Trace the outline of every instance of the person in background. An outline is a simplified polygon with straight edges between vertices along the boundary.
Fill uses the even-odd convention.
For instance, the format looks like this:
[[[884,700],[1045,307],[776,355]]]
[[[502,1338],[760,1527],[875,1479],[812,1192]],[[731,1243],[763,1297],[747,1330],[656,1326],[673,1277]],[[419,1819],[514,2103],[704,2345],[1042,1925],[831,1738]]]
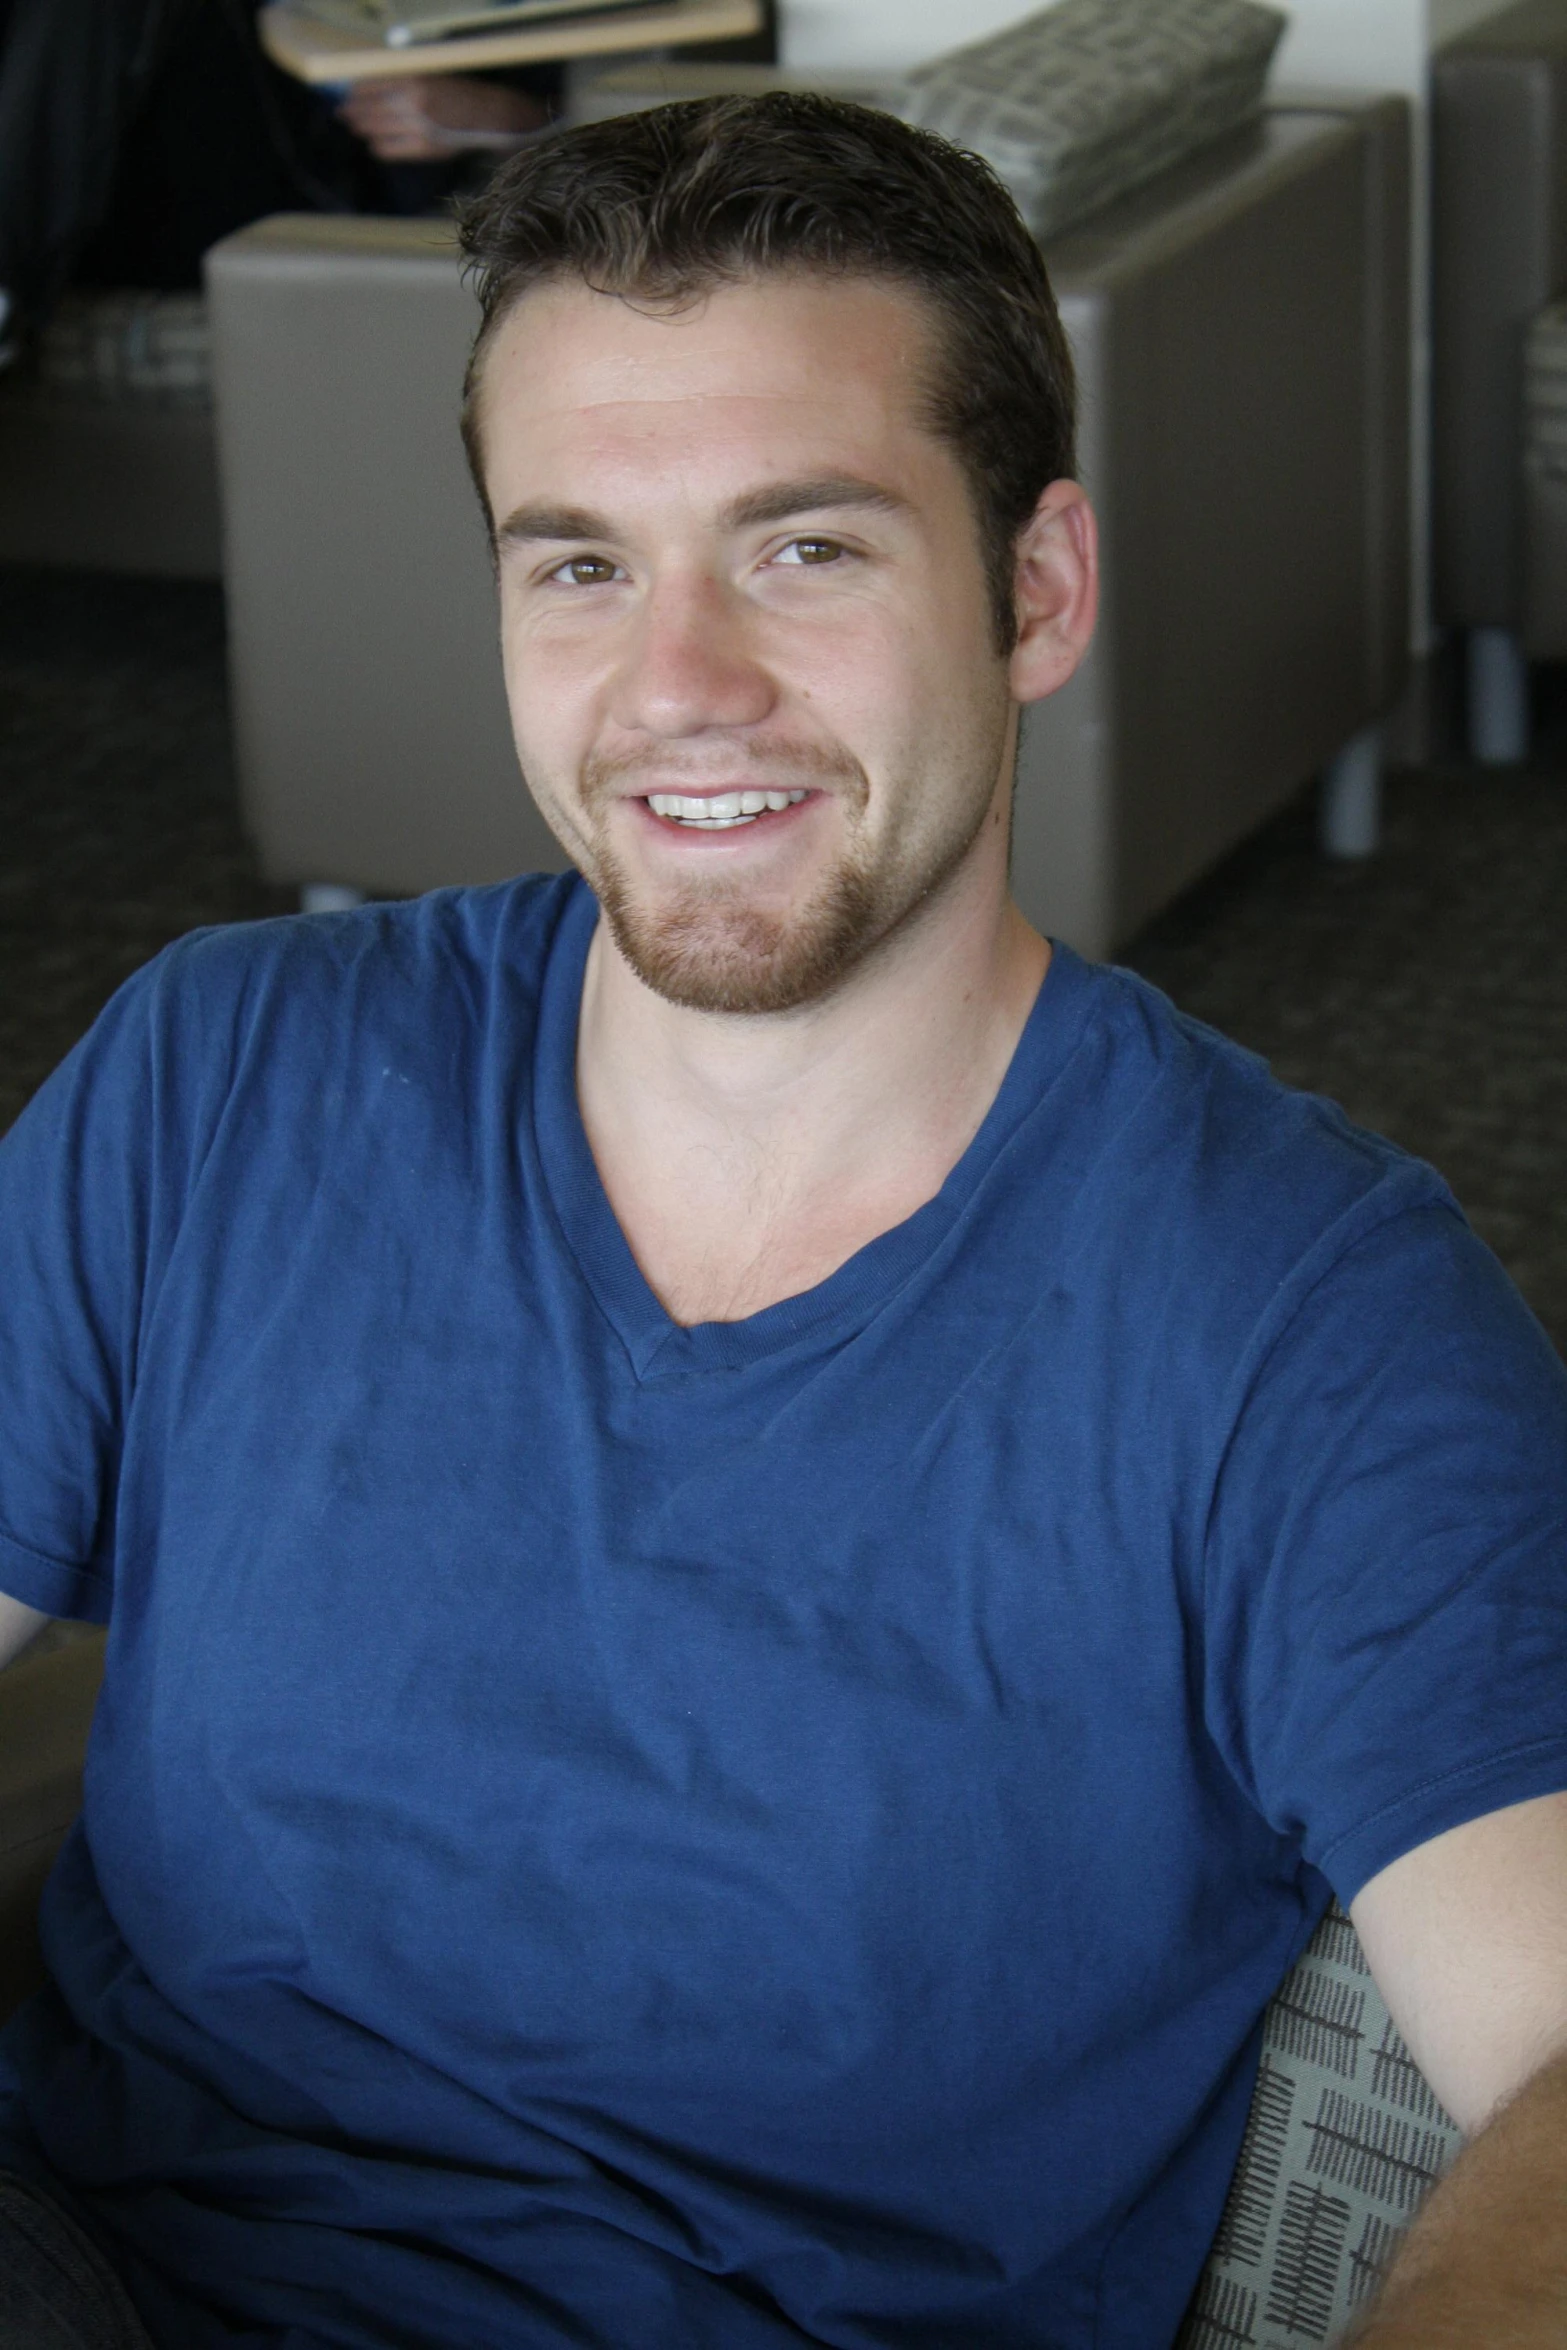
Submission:
[[[300,209],[408,213],[431,212],[471,185],[484,157],[508,150],[550,119],[561,76],[552,66],[492,77],[427,76],[330,92],[310,91],[270,64],[256,36],[257,0],[17,0],[0,0],[0,362],[15,358],[69,284],[174,292],[200,285],[202,255],[218,239],[271,212]]]
[[[439,74],[363,82],[349,88],[339,109],[340,118],[380,162],[387,165],[443,165],[467,153],[506,153],[550,120],[549,97],[539,94],[539,74],[510,80]]]

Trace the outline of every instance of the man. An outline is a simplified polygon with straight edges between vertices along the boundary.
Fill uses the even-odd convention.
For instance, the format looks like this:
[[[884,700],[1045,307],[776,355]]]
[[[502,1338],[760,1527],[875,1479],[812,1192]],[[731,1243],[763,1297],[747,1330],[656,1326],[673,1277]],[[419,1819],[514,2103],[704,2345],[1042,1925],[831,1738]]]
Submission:
[[[982,166],[873,113],[776,97],[672,108],[548,140],[509,167],[468,225],[485,303],[466,424],[497,547],[505,665],[523,771],[583,875],[189,940],[129,985],[0,1153],[0,1580],[19,1602],[111,1621],[85,1811],[45,1905],[51,1991],[8,2034],[0,2104],[14,2231],[66,2245],[103,2317],[165,2345],[1062,2345],[1159,2350],[1175,2333],[1222,2205],[1251,2087],[1260,2012],[1336,1888],[1420,2062],[1477,2145],[1433,2205],[1367,2344],[1559,2343],[1567,2326],[1567,1709],[1562,1376],[1543,1339],[1433,1177],[1119,975],[1046,947],[1006,896],[1008,813],[1018,711],[1072,673],[1094,618],[1094,521],[1071,472],[1070,366],[1036,250]]]

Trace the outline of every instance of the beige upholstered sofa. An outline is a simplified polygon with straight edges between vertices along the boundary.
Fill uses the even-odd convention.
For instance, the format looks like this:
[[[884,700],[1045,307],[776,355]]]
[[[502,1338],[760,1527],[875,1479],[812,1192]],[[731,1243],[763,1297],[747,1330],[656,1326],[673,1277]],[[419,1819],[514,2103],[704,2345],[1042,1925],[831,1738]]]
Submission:
[[[1407,664],[1407,117],[1398,100],[1276,108],[1067,233],[1046,248],[1084,381],[1084,473],[1105,520],[1107,590],[1100,642],[1081,678],[1028,722],[1017,830],[1018,893],[1034,920],[1093,954],[1122,939],[1350,744],[1374,786],[1374,727],[1399,696]],[[246,812],[270,879],[399,893],[561,862],[518,781],[503,704],[488,564],[455,433],[456,394],[474,315],[449,234],[438,225],[275,217],[215,248],[208,270],[238,756]]]

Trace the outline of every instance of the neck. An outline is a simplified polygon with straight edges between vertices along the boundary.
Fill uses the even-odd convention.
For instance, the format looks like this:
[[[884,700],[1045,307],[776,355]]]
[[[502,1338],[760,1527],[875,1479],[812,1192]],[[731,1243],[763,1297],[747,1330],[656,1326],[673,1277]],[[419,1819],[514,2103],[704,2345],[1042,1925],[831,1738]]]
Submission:
[[[612,1205],[645,1277],[677,1321],[736,1319],[811,1287],[934,1195],[972,1140],[998,1090],[1048,964],[1049,951],[993,877],[970,872],[909,921],[829,997],[790,1013],[753,1017],[695,1012],[666,1002],[638,980],[601,924],[588,959],[579,1032],[578,1090],[588,1138]]]

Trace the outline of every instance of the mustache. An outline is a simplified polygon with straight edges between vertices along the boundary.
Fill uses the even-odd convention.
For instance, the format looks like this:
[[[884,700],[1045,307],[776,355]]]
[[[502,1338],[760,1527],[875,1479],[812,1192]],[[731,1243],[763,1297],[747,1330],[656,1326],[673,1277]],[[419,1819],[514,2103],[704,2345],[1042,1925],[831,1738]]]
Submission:
[[[672,756],[667,748],[646,746],[633,751],[589,754],[580,770],[580,792],[586,805],[596,806],[612,795],[643,796],[656,791],[702,791],[734,786],[742,776],[756,788],[791,789],[840,785],[857,802],[864,802],[869,781],[859,761],[840,747],[764,740],[727,743],[703,757]]]

